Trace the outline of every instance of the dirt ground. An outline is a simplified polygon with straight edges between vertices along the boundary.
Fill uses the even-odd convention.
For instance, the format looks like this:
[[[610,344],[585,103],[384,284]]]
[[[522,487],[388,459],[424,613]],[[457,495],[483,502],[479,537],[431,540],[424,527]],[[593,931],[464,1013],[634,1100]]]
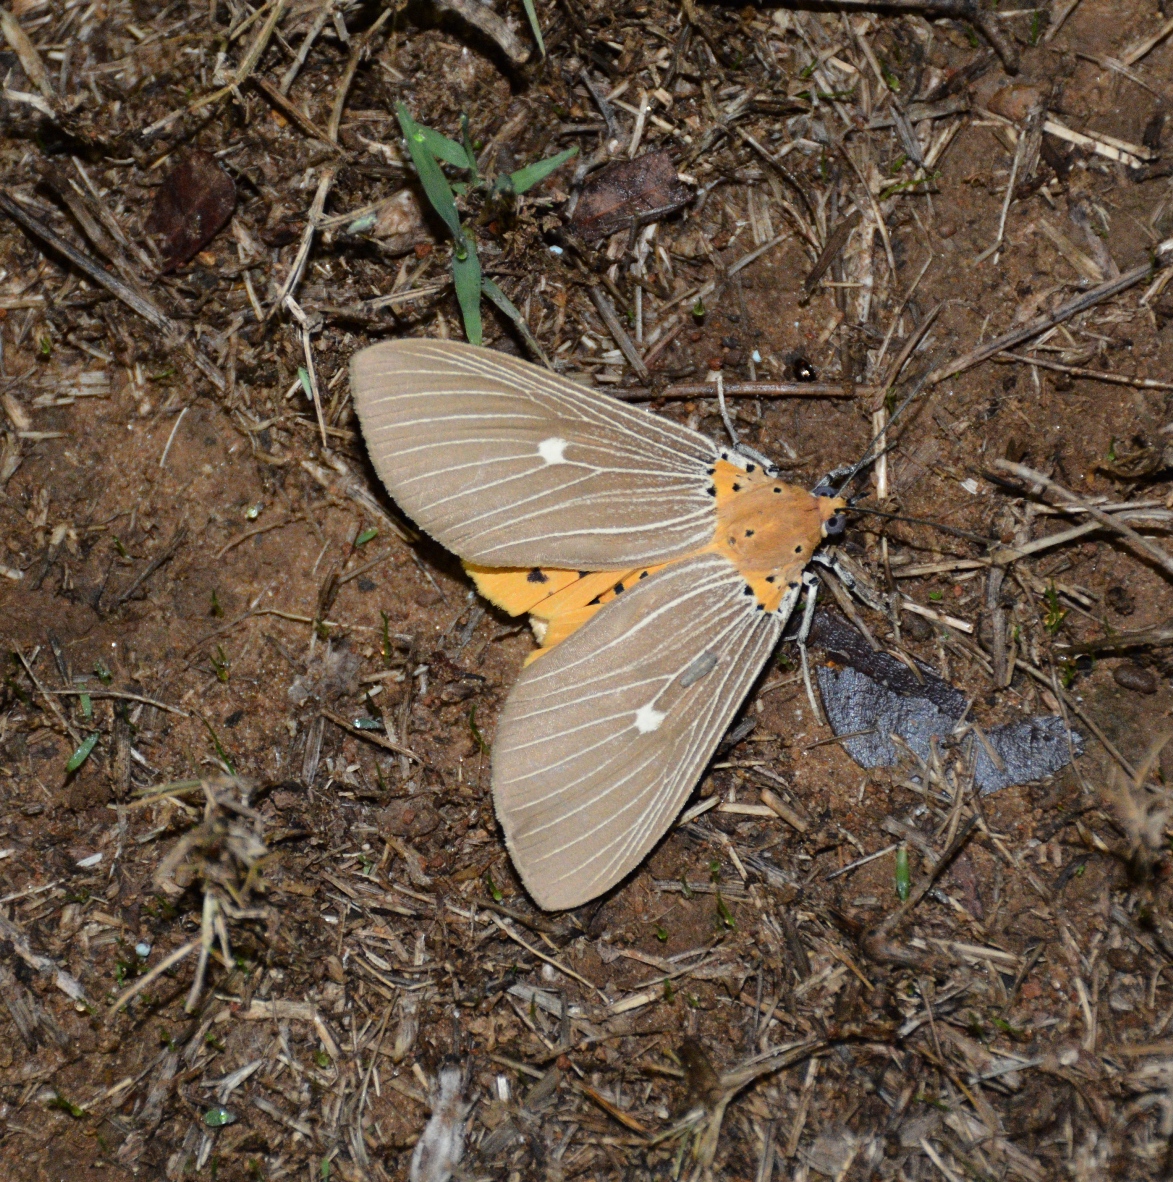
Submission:
[[[1173,61],[1166,0],[1057,0],[993,12],[1001,57],[970,24],[948,15],[585,0],[536,4],[547,55],[539,60],[521,3],[471,4],[505,21],[480,32],[442,5],[21,1],[5,24],[0,253],[0,625],[5,659],[0,718],[0,1171],[6,1179],[404,1179],[430,1113],[467,1125],[461,1179],[1173,1178],[1173,951],[1167,797],[1172,589],[1159,557],[1172,516],[1173,292],[1157,244],[1173,235],[1173,196],[1161,138]],[[920,385],[859,505],[897,516],[853,515],[842,550],[895,609],[850,608],[887,649],[917,657],[961,689],[980,728],[1059,711],[1084,738],[1084,754],[1059,776],[976,799],[952,750],[935,766],[861,770],[810,710],[791,644],[782,646],[690,803],[721,802],[673,829],[638,872],[605,897],[566,915],[538,912],[514,876],[491,806],[488,755],[498,711],[533,642],[528,629],[477,599],[456,558],[415,533],[377,486],[349,400],[348,358],[367,342],[403,335],[464,337],[449,270],[451,238],[411,186],[395,103],[456,140],[462,114],[490,177],[578,145],[579,155],[518,199],[461,203],[484,265],[559,369],[620,393],[641,383],[586,291],[605,290],[648,365],[653,410],[723,438],[715,398],[665,394],[669,382],[856,381],[848,397],[736,397],[738,431],[804,485],[861,456],[887,407]],[[682,207],[595,239],[570,211],[600,164],[662,150],[681,177]],[[1056,511],[1066,491],[1107,510],[1099,527],[1000,564],[989,559],[1092,519]],[[1088,306],[952,373],[974,349],[1090,293]],[[485,344],[525,356],[524,339],[486,302]],[[1058,493],[995,466],[1002,460],[1050,477]],[[789,821],[758,803],[771,790]]]

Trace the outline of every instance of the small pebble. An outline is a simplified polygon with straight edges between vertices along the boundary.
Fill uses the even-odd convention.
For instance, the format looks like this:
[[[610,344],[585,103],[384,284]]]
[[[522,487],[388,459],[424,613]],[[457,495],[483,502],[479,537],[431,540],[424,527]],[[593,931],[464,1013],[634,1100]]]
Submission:
[[[1121,686],[1134,692],[1148,695],[1155,693],[1158,687],[1157,678],[1151,671],[1132,662],[1127,662],[1116,667],[1113,671],[1114,680]]]
[[[1011,84],[997,91],[988,101],[988,110],[1013,122],[1018,123],[1025,119],[1033,106],[1043,101],[1043,93],[1040,87],[1027,84]]]
[[[1105,596],[1107,604],[1114,611],[1121,615],[1132,615],[1135,609],[1135,603],[1134,599],[1127,589],[1120,585],[1115,585],[1107,589]]]
[[[1122,948],[1114,948],[1107,951],[1106,958],[1110,966],[1119,972],[1130,973],[1137,971],[1140,964],[1139,958],[1135,952]]]
[[[149,957],[151,950],[151,944],[144,942],[136,943],[135,950],[136,956],[140,959],[144,960]]]
[[[903,616],[901,622],[902,630],[915,640],[922,641],[929,639],[934,631],[928,621],[917,615],[910,613]]]
[[[376,817],[381,830],[400,837],[417,838],[423,837],[437,829],[443,820],[428,799],[421,797],[412,798],[408,797],[391,801]]]

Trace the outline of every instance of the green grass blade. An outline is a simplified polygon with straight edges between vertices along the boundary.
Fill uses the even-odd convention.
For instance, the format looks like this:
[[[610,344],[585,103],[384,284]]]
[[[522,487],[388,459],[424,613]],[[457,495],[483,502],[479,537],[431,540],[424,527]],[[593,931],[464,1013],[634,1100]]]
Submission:
[[[67,762],[65,770],[68,774],[76,771],[87,760],[98,740],[99,734],[93,733],[81,743]]]
[[[460,259],[458,251],[454,251],[452,262],[454,284],[464,323],[467,341],[474,345],[481,345],[483,338],[480,302],[482,283],[481,268],[474,244],[462,235],[460,241],[465,245],[465,257]]]
[[[572,147],[549,158],[526,166],[509,175],[515,193],[523,193],[538,184],[559,167],[578,153],[578,147]]]
[[[442,172],[429,146],[425,131],[414,120],[404,104],[397,102],[396,111],[408,149],[426,195],[436,211],[445,222],[459,247],[464,240],[453,193],[448,181]]]
[[[528,325],[520,312],[499,287],[490,279],[486,277],[481,279],[481,290],[516,326],[530,349],[549,369],[549,360],[530,330]]]
[[[534,0],[523,0],[523,5],[541,57],[546,58],[546,52],[541,29],[535,9]]]
[[[436,158],[456,167],[467,169],[475,167],[475,160],[471,163],[465,147],[434,130],[425,126],[417,125],[424,138],[423,142]]]

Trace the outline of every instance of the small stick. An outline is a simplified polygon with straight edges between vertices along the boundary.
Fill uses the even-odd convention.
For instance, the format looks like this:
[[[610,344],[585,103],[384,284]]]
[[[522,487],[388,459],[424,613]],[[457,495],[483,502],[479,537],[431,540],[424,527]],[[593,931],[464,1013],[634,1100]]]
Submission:
[[[1173,390],[1173,382],[1162,381],[1067,365],[1033,356],[1027,356],[1011,353],[1003,353],[992,358],[1000,364],[1020,363],[1070,374],[1074,376],[1145,389]]]
[[[335,151],[342,151],[337,143],[331,141],[326,133],[316,126],[306,113],[278,89],[261,76],[254,74],[249,80],[253,86],[259,90],[269,103],[283,115],[294,123],[306,134],[328,145]]]
[[[651,380],[651,374],[635,346],[622,325],[609,298],[598,286],[590,286],[587,290],[590,297],[616,344],[642,382],[648,384]]]
[[[29,79],[37,86],[50,108],[55,109],[58,105],[58,99],[40,54],[14,15],[6,9],[0,9],[0,31],[18,57],[21,65]]]
[[[283,528],[289,525],[306,520],[304,515],[297,515],[287,519],[252,528],[226,543],[214,556],[214,561],[220,559],[228,552],[250,538],[264,533]]]
[[[272,35],[285,11],[287,0],[277,0],[265,23],[258,32],[235,73],[233,86],[238,87],[248,79],[264,52]]]
[[[1023,465],[1001,458],[994,460],[994,467],[1012,474],[1022,480],[1048,489],[1072,505],[1078,506],[1103,525],[1130,541],[1134,547],[1156,563],[1169,575],[1173,577],[1173,557],[1112,515],[1093,505],[1042,473]]]
[[[891,278],[894,283],[898,274],[893,254],[889,232],[878,201],[862,171],[842,139],[835,139],[835,146],[854,172],[870,203],[877,228],[883,242]]]
[[[819,578],[828,587],[840,608],[865,639],[874,653],[883,651],[852,603],[850,598],[837,577],[828,570],[822,568],[819,572]]]
[[[780,818],[801,834],[805,834],[809,828],[808,822],[787,805],[784,801],[768,788],[762,787],[760,791],[760,800]]]
[[[973,260],[973,266],[983,262],[991,255],[995,255],[995,266],[998,260],[996,256],[1003,244],[1005,235],[1005,228],[1009,209],[1014,197],[1014,192],[1019,170],[1025,157],[1028,137],[1021,133],[1018,138],[1000,216],[995,242]]]
[[[160,469],[164,468],[173,442],[182,421],[188,412],[189,407],[184,407],[178,416],[169,435],[160,459],[159,464]]]
[[[198,939],[178,948],[162,960],[119,995],[107,1010],[107,1019],[112,1018],[123,1006],[160,976],[202,945],[202,941]]]
[[[877,370],[883,361],[895,329],[909,301],[935,258],[934,254],[930,251],[929,255],[922,267],[920,272],[907,291],[893,314],[889,327],[874,365]]]
[[[803,294],[799,303],[808,303],[823,276],[841,250],[845,247],[852,231],[862,219],[862,212],[857,208],[841,220],[829,234],[825,245],[813,267],[803,282]]]
[[[387,550],[365,564],[339,577],[337,585],[341,586],[367,572],[393,556],[397,552],[393,550]]]
[[[1137,647],[1163,647],[1173,644],[1173,628],[1167,624],[1140,631],[1117,633],[1104,639],[1075,644],[1056,644],[1056,649],[1064,653],[1095,653],[1118,652]]]
[[[998,28],[992,13],[987,13],[977,0],[829,0],[829,7],[851,11],[884,9],[888,11],[921,12],[970,22],[985,36],[1002,61],[1007,74],[1014,75],[1019,72],[1019,53]]]
[[[609,999],[606,994],[590,981],[558,960],[542,952],[523,939],[505,923],[494,914],[489,913],[490,920],[505,934],[516,943],[539,959],[551,965],[559,971],[586,986],[599,996],[602,1001],[609,1004]]]
[[[530,59],[530,48],[524,45],[504,20],[479,0],[435,0],[437,7],[454,13],[473,26],[498,46],[514,67],[523,65]]]
[[[326,427],[313,353],[309,322],[305,314],[291,293],[284,295],[284,303],[299,324],[310,388],[309,395],[314,406],[320,431],[323,451],[327,452],[329,448],[326,432]],[[307,235],[312,237],[312,233],[307,226]],[[290,272],[290,279],[294,278],[294,271]]]
[[[899,843],[893,843],[871,854],[861,857],[830,873],[825,876],[825,881],[829,881],[882,857],[896,850]]]
[[[324,0],[305,35],[294,59],[282,77],[279,88],[281,95],[287,95],[292,85],[304,63],[313,44],[329,19],[333,6],[333,0]]]
[[[427,767],[422,758],[411,750],[383,735],[367,730],[360,729],[354,726],[347,720],[331,711],[323,709],[321,715],[349,733],[414,760],[423,767]]]
[[[355,40],[343,75],[337,86],[337,91],[327,130],[327,135],[330,142],[337,146],[342,115],[356,71],[372,40],[392,14],[393,8],[387,7],[360,37]]]
[[[35,688],[45,700],[51,711],[76,745],[80,746],[82,742],[81,735],[70,723],[53,699],[41,684],[34,673],[30,663],[19,646],[14,646],[14,650],[25,669]]]
[[[850,382],[838,383],[763,382],[725,382],[723,388],[725,397],[770,398],[788,397],[807,398],[854,398],[858,393],[871,394],[876,387],[856,385]],[[715,383],[694,383],[669,386],[658,392],[653,389],[630,387],[617,390],[615,396],[624,401],[636,402],[662,399],[670,400],[717,396]]]
[[[126,692],[107,690],[85,689],[64,689],[60,690],[41,691],[60,696],[85,696],[93,699],[104,698],[126,700],[139,702],[167,712],[185,717],[190,717],[189,713],[177,707],[144,696]]]
[[[186,539],[188,531],[186,526],[181,525],[176,530],[164,551],[151,561],[146,568],[115,601],[115,607],[122,606],[152,575],[172,558]]]
[[[1082,0],[1067,0],[1065,7],[1052,21],[1043,38],[1044,42],[1050,42],[1062,27],[1071,14]]]
[[[296,291],[308,262],[315,234],[320,224],[327,200],[337,175],[337,167],[329,167],[322,171],[296,256],[277,297],[268,314],[271,318]],[[361,58],[375,35],[392,13],[392,8],[386,8],[365,33],[355,40],[342,78],[339,83],[326,132],[327,142],[337,146],[341,120],[351,85]],[[326,446],[324,423],[319,409],[319,424],[322,429],[323,447]],[[305,339],[308,348],[308,333]]]
[[[0,191],[0,208],[28,231],[49,245],[92,279],[112,293],[155,327],[170,334],[178,334],[178,325],[156,305],[121,279],[114,275],[26,211],[5,191]]]
[[[992,340],[951,361],[928,376],[926,384],[935,385],[1021,343],[1127,289],[1150,276],[1154,269],[1154,262],[1147,262],[1066,302],[1050,313],[1040,317],[1021,327]],[[1156,266],[1166,266],[1173,258],[1173,239],[1165,241],[1157,248]]]
[[[1173,33],[1173,19],[1170,19],[1158,29],[1158,31],[1127,50],[1121,55],[1121,59],[1125,65],[1131,66],[1146,55],[1162,40]]]
[[[6,191],[0,190],[0,208],[28,231],[46,243],[154,326],[173,338],[180,339],[199,369],[220,391],[226,388],[225,378],[208,358],[189,340],[185,339],[180,325],[168,316],[155,304],[22,208]]]

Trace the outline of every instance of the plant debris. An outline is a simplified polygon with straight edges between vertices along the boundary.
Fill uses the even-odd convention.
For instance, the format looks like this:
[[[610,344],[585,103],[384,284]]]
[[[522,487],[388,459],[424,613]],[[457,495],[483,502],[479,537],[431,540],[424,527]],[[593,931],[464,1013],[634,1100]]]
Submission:
[[[164,269],[169,271],[190,260],[210,243],[231,218],[237,200],[236,187],[231,177],[211,153],[196,150],[185,155],[182,160],[164,175],[145,225],[146,232],[160,240]]]

